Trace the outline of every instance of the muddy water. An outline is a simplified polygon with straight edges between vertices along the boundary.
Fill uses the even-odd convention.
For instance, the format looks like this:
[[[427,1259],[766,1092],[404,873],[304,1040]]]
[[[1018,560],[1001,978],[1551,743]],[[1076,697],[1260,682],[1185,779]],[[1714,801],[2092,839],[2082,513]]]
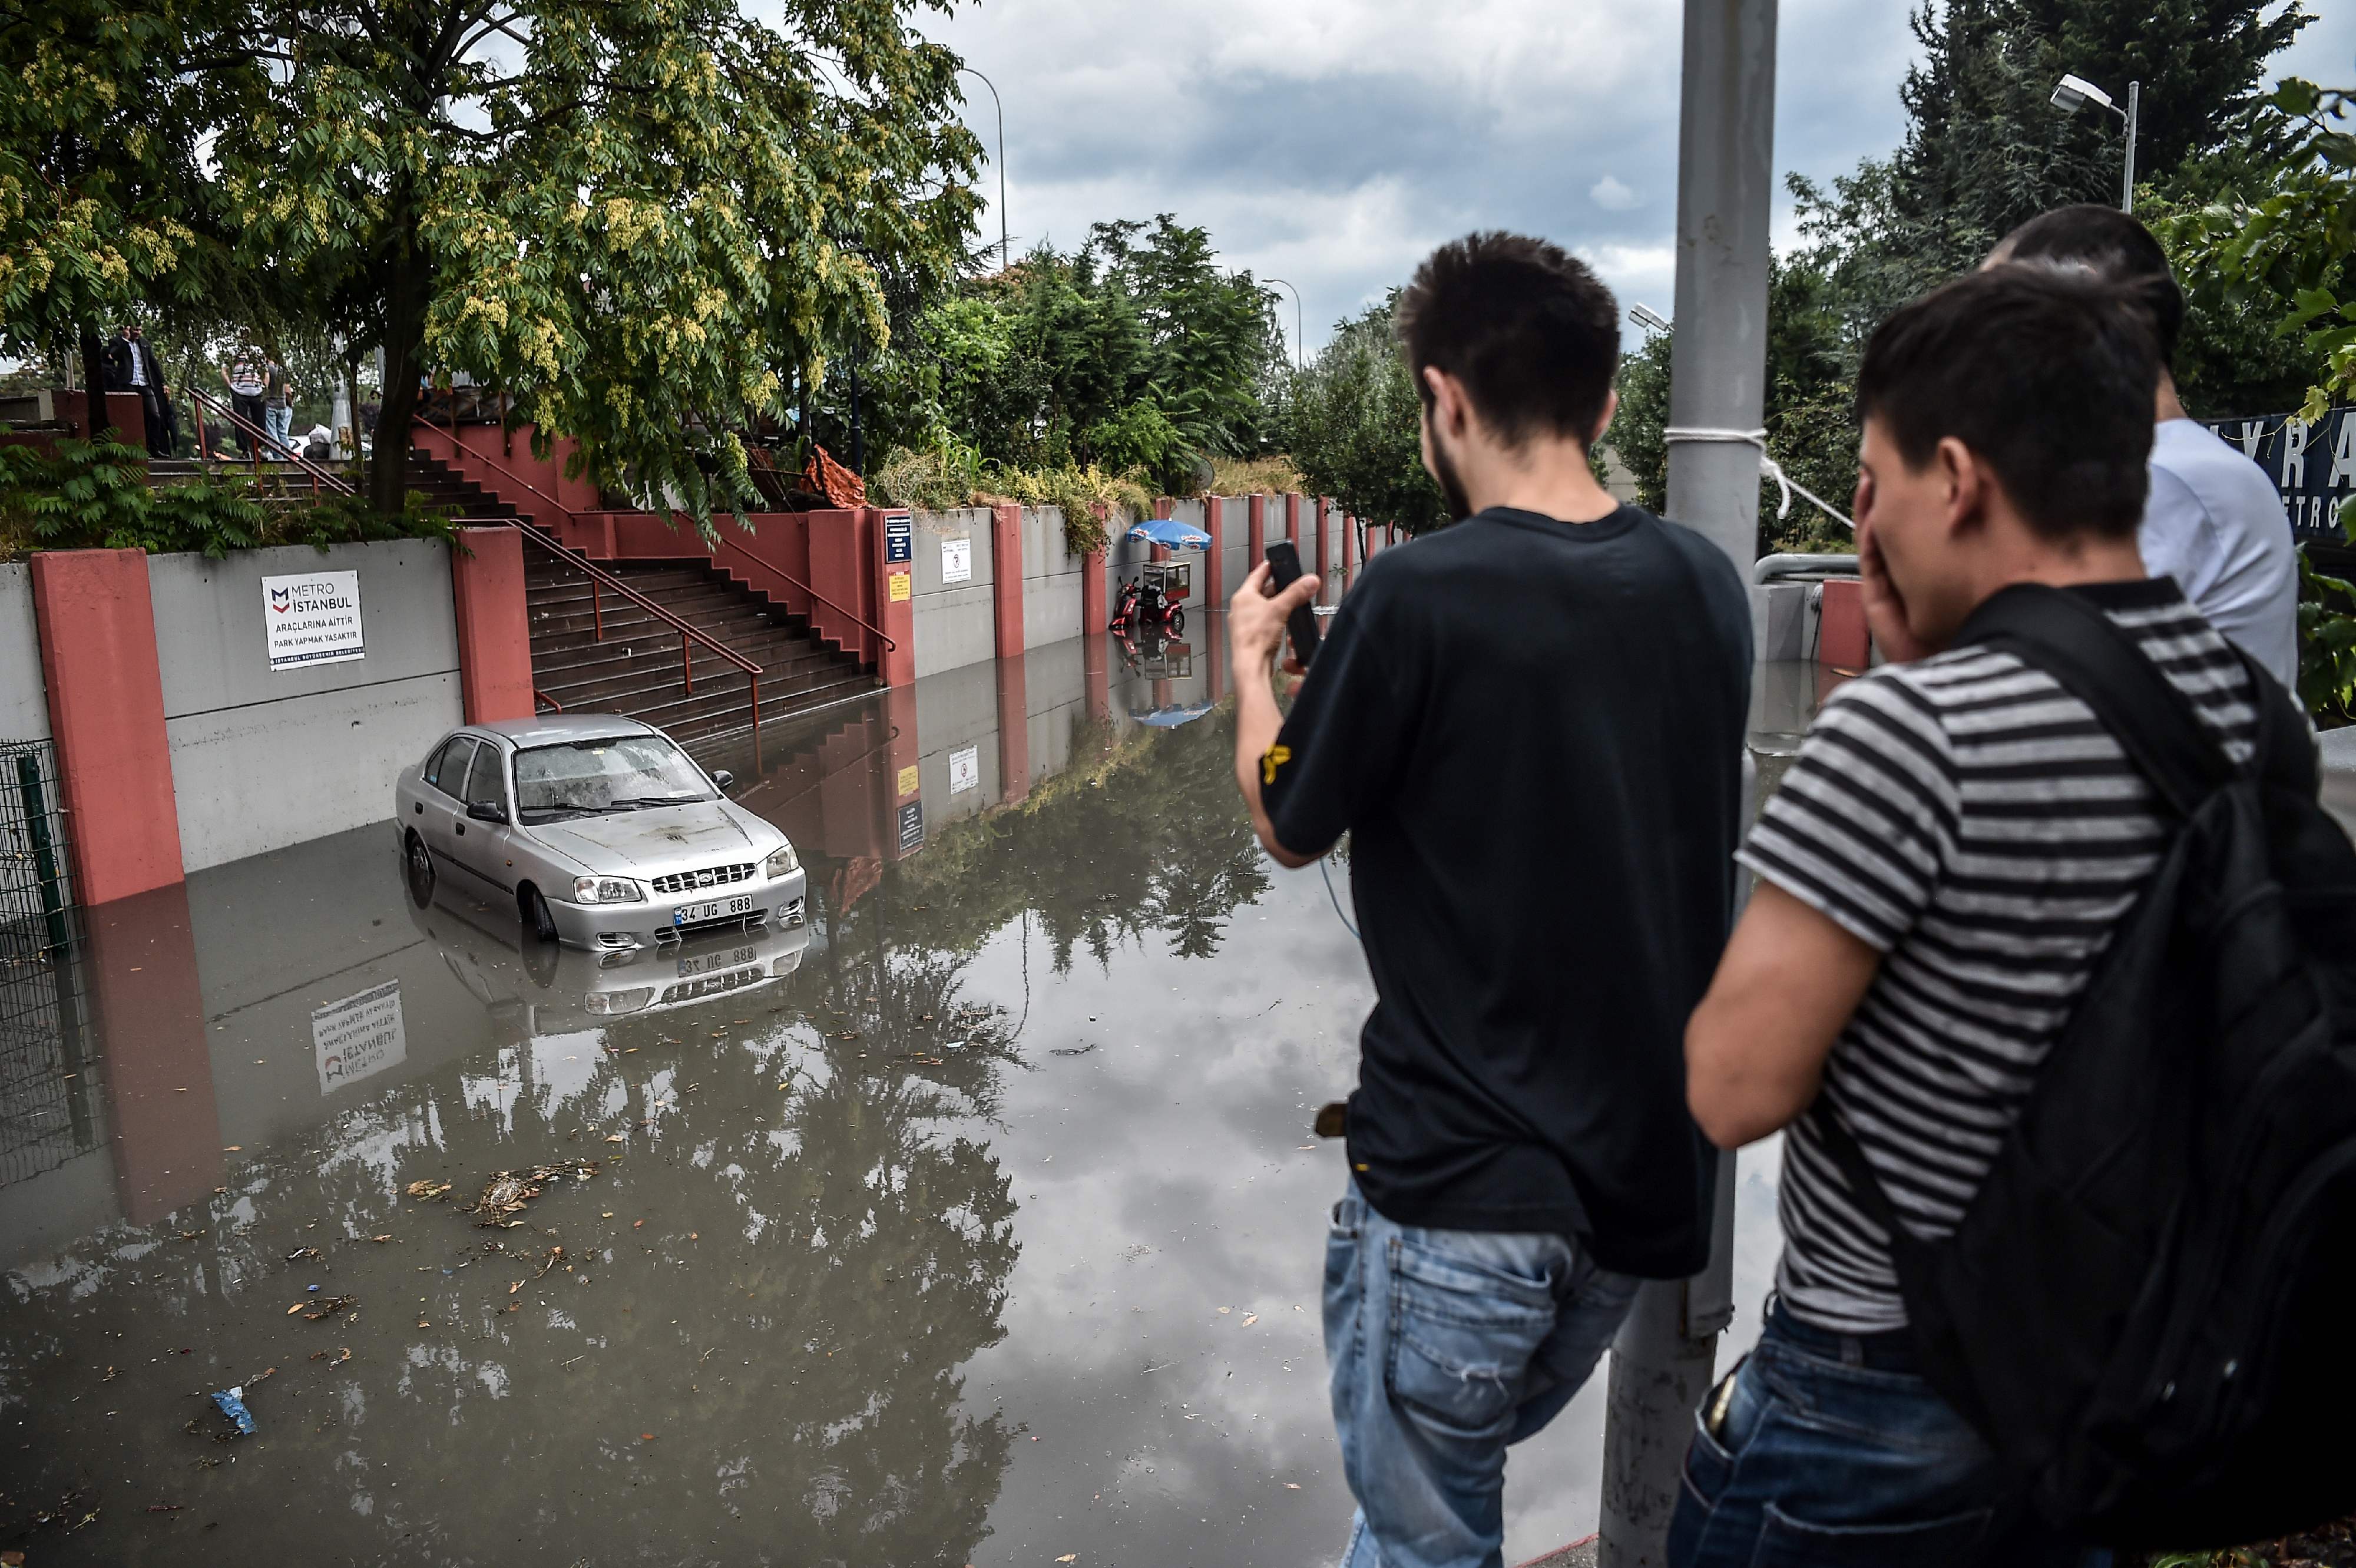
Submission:
[[[1335,1555],[1349,1515],[1325,1402],[1316,1315],[1324,1212],[1344,1180],[1340,1152],[1308,1133],[1315,1106],[1347,1090],[1369,982],[1318,872],[1279,872],[1254,847],[1230,787],[1225,676],[1199,629],[1194,649],[1072,645],[941,677],[735,749],[740,797],[792,832],[811,871],[811,923],[610,965],[521,943],[514,918],[444,886],[421,905],[403,885],[389,830],[368,830],[199,875],[181,888],[100,909],[70,967],[0,980],[0,1542],[37,1563],[858,1563],[1303,1564]],[[1590,1530],[1601,1455],[1600,1386],[1512,1459],[1509,1562]],[[1738,1343],[1749,1340],[1772,1256],[1772,1155],[1744,1167]],[[465,1211],[498,1173],[580,1161],[510,1213]],[[204,1396],[241,1385],[258,1431],[237,1439]]]

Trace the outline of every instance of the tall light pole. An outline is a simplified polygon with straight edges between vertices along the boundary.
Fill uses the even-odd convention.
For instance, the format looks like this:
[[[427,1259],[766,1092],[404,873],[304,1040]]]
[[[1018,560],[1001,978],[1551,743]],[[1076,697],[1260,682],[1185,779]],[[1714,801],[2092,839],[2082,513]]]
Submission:
[[[1296,369],[1302,368],[1305,363],[1305,348],[1302,327],[1303,318],[1300,295],[1297,287],[1286,280],[1273,277],[1265,277],[1264,282],[1280,285],[1292,292],[1296,306],[1296,331],[1295,336]]]
[[[969,66],[959,66],[960,73],[973,75],[989,89],[993,99],[998,134],[998,151],[995,158],[1001,188],[999,203],[1001,220],[1001,272],[1009,267],[1009,243],[1008,240],[1002,103],[994,85],[986,75]]]
[[[2136,143],[2139,113],[2139,81],[2130,81],[2126,104],[2123,110],[2104,91],[2075,74],[2064,74],[2056,86],[2050,100],[2052,106],[2070,115],[2090,102],[2120,116],[2125,125],[2125,158],[2121,206],[2123,211],[2133,212]]]
[[[1672,371],[1666,484],[1668,513],[1720,548],[1748,583],[1755,555],[1762,454],[1742,438],[1763,423],[1778,0],[1684,0]],[[1641,1289],[1610,1355],[1599,1544],[1600,1568],[1659,1568],[1696,1410],[1711,1384],[1719,1335],[1732,1318],[1733,1155],[1719,1156],[1709,1256],[1702,1273],[1684,1281],[1648,1281]]]

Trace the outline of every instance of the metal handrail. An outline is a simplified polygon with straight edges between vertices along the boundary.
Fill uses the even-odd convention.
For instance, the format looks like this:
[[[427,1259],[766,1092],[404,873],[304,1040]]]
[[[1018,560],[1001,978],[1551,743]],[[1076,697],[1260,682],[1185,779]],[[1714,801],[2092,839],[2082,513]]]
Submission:
[[[884,649],[897,651],[897,642],[880,628],[868,622],[855,613],[819,594],[811,586],[725,537],[715,523],[713,542],[736,551],[765,570],[772,572],[806,594],[814,601],[828,606],[878,639]]]
[[[420,414],[412,414],[413,423],[437,434],[446,434],[455,450],[478,460],[562,512],[569,521],[581,522],[583,514],[566,506],[502,464],[464,443],[458,435],[455,413],[446,432]],[[809,596],[814,601],[827,606],[880,639],[884,649],[896,651],[897,642],[884,631],[846,607],[819,593],[814,587],[722,536],[715,526],[714,542],[724,542],[764,569],[771,572]],[[674,508],[673,521],[687,521],[691,527],[693,521]]]
[[[1753,566],[1754,582],[1761,584],[1789,577],[1853,576],[1858,573],[1858,557],[1852,553],[1772,553],[1758,558]]]
[[[748,675],[756,770],[761,758],[759,682],[763,668],[712,637],[625,582],[519,519],[500,519],[496,521],[555,554],[562,563],[584,574],[592,583],[593,612],[595,626],[594,641],[604,641],[600,588],[610,590],[681,635],[683,690],[692,695],[691,645],[699,642]]]
[[[205,412],[209,409],[226,418],[233,426],[280,452],[283,460],[293,463],[312,479],[315,498],[323,484],[348,497],[356,493],[350,484],[339,476],[317,467],[262,428],[256,426],[205,391],[191,385],[184,385],[184,395],[198,407],[197,435],[199,453],[209,462],[214,458],[206,427]],[[252,451],[252,460],[258,474],[261,459],[258,446]]]

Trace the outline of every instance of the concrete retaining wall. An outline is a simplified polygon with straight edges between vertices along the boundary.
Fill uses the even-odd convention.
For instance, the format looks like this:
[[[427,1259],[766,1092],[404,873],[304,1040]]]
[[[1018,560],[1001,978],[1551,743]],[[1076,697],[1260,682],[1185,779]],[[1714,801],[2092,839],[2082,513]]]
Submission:
[[[387,817],[393,777],[462,718],[458,650],[448,548],[435,541],[337,545],[324,553],[302,546],[240,553],[220,563],[194,554],[151,555],[147,565],[184,869],[193,871],[356,827]],[[266,575],[358,571],[366,654],[359,660],[278,671],[269,669],[261,579]]]
[[[21,564],[0,564],[0,741],[46,739],[51,734],[32,591],[29,567]]]
[[[1023,508],[1021,523],[1023,560],[1023,639],[1026,650],[1065,642],[1085,632],[1101,632],[1103,628],[1082,626],[1083,575],[1087,560],[1066,549],[1064,519],[1060,507]]]
[[[1250,570],[1248,531],[1248,497],[1237,496],[1223,499],[1223,564],[1224,579],[1230,595],[1239,586]]]
[[[968,508],[941,512],[916,512],[912,557],[916,673],[918,678],[992,660],[995,656],[993,585],[995,579],[990,511],[986,509]],[[954,585],[945,582],[944,545],[961,541],[969,555],[970,577]]]

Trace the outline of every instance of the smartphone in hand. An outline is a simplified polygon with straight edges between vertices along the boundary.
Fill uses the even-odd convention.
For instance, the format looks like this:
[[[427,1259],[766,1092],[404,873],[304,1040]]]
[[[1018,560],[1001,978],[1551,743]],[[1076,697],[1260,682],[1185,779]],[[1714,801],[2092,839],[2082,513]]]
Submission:
[[[1304,670],[1308,668],[1320,645],[1320,635],[1313,607],[1304,603],[1295,607],[1287,619],[1288,633],[1294,660]],[[1268,543],[1264,553],[1270,570],[1267,586],[1270,597],[1303,575],[1295,545],[1287,540]]]

